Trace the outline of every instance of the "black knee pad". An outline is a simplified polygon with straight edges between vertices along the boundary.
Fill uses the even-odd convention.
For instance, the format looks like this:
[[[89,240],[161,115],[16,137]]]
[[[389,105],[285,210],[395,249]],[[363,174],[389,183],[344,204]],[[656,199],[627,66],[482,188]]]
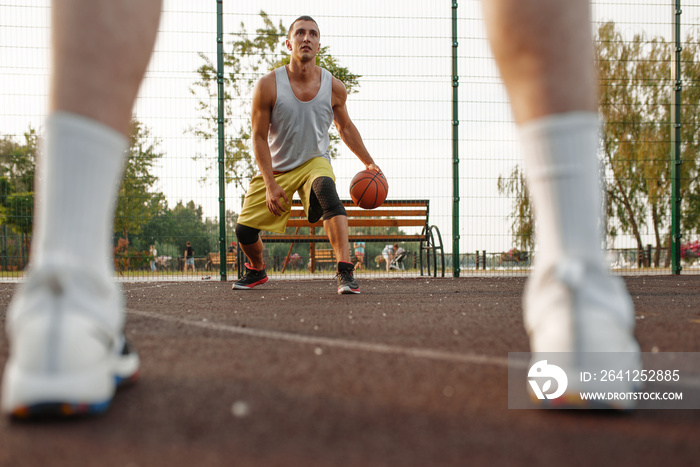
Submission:
[[[347,213],[338,196],[335,183],[331,177],[317,177],[312,184],[312,190],[323,212],[322,219],[326,220],[339,215],[346,215]]]
[[[259,235],[260,230],[237,223],[235,230],[236,234],[239,243],[243,245],[248,245],[256,243],[258,241]]]

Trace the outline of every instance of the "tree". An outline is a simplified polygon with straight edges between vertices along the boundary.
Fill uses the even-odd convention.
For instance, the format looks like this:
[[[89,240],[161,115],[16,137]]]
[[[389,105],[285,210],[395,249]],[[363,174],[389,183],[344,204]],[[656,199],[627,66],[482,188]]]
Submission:
[[[33,216],[34,196],[33,189],[36,166],[36,158],[38,150],[38,135],[32,127],[24,135],[24,144],[18,143],[12,138],[8,136],[0,138],[0,225],[4,225],[2,248],[3,266],[7,268],[7,257],[9,253],[7,242],[7,227],[22,238],[18,242],[16,255],[19,259],[17,266],[21,268],[25,258],[29,251],[29,243],[33,225]]]
[[[8,136],[0,138],[0,223],[11,226],[17,233],[24,232],[28,234],[32,231],[31,214],[27,224],[27,216],[30,212],[21,210],[25,200],[28,195],[32,198],[38,141],[37,131],[31,128],[24,135],[25,140],[24,144],[17,143],[14,139]],[[15,206],[14,202],[19,202],[21,206]]]
[[[115,222],[115,231],[124,238],[128,239],[130,234],[137,235],[141,233],[143,224],[163,210],[165,201],[164,195],[160,192],[154,191],[154,186],[157,181],[157,177],[152,172],[154,165],[164,155],[156,149],[160,141],[151,137],[150,130],[135,118],[130,123],[129,139],[130,143],[128,157],[117,203]]]
[[[24,134],[24,144],[16,143],[13,138],[6,136],[0,138],[0,178],[4,178],[9,185],[5,185],[5,190],[10,189],[14,192],[20,193],[33,191],[35,169],[36,165],[36,157],[38,153],[38,136],[36,130],[30,127],[28,131]]]
[[[159,253],[170,256],[182,257],[186,241],[190,241],[195,251],[195,255],[199,257],[216,250],[212,239],[217,237],[218,229],[218,223],[209,219],[204,220],[202,207],[195,205],[193,200],[185,204],[180,200],[172,210],[165,207],[149,220],[143,227],[141,238],[149,244],[159,242]]]
[[[609,201],[609,219],[617,221],[623,231],[634,235],[639,253],[643,250],[640,228],[650,224],[655,240],[654,266],[660,266],[660,251],[671,247],[670,200],[671,177],[670,156],[671,104],[674,85],[670,71],[672,46],[661,38],[648,39],[644,34],[635,35],[631,41],[625,41],[612,22],[601,25],[598,32],[597,55],[601,84],[601,112],[605,121],[603,144],[604,161],[607,172],[613,180],[607,192]],[[698,201],[698,133],[700,126],[697,104],[700,93],[695,83],[700,77],[700,69],[696,61],[699,42],[690,35],[685,42],[681,56],[683,80],[691,84],[684,92],[681,110],[682,130],[681,203],[682,229],[686,234],[699,229],[700,205]],[[667,253],[666,266],[671,259]]]
[[[232,183],[244,190],[248,181],[258,170],[250,148],[251,129],[250,116],[250,101],[255,83],[265,73],[278,67],[289,63],[290,57],[284,44],[288,31],[281,21],[276,26],[265,12],[261,11],[260,16],[264,25],[257,29],[255,36],[251,39],[242,22],[239,33],[234,34],[239,38],[229,44],[231,52],[224,53],[224,65],[226,72],[224,77],[226,134],[225,147],[225,180],[227,184]],[[203,118],[191,130],[200,140],[217,142],[218,113],[217,106],[217,76],[215,64],[201,52],[200,56],[204,62],[197,71],[200,78],[189,91],[199,99],[197,108]],[[359,76],[352,73],[346,68],[339,65],[336,59],[330,55],[328,47],[322,47],[316,61],[318,65],[325,68],[344,83],[349,93],[357,92]],[[337,146],[340,136],[332,128],[331,133],[331,157],[335,157],[338,151]],[[197,158],[210,161],[207,172],[218,172],[218,165],[211,156],[199,154]]]
[[[681,150],[683,161],[681,165],[681,195],[683,199],[681,206],[681,223],[684,236],[700,235],[700,111],[697,104],[700,100],[700,31],[694,30],[689,35],[686,40],[681,53],[681,61],[683,80],[682,103],[681,108],[682,116],[681,139],[682,145]],[[670,105],[666,107],[670,115]],[[670,116],[666,119],[671,122]]]
[[[27,235],[31,234],[33,225],[34,203],[34,192],[13,193],[7,197],[6,217],[9,225],[12,225],[15,231],[23,235]]]
[[[616,223],[624,233],[631,233],[635,238],[638,252],[643,252],[642,227],[646,225],[650,214],[654,225],[658,251],[662,243],[657,227],[663,220],[665,211],[660,208],[660,194],[668,190],[668,151],[668,145],[663,148],[663,131],[666,127],[663,122],[664,89],[668,84],[668,51],[662,39],[647,40],[643,34],[636,34],[631,41],[625,41],[611,21],[600,26],[596,43],[596,59],[599,75],[600,104],[599,109],[604,121],[602,144],[603,165],[610,182],[607,187],[609,231],[617,235]]]
[[[515,245],[523,251],[529,250],[534,247],[534,218],[525,176],[521,168],[517,164],[508,177],[499,176],[498,181],[498,188],[499,194],[512,197],[514,201],[513,208],[509,216],[511,219],[511,233],[516,239]]]
[[[652,259],[654,266],[660,266],[660,251],[670,247],[670,129],[671,95],[673,88],[670,71],[671,46],[661,38],[648,39],[644,34],[637,34],[630,40],[625,40],[612,21],[599,26],[596,39],[596,61],[599,79],[599,111],[604,123],[599,154],[604,175],[607,206],[607,232],[612,238],[622,233],[633,235],[639,254],[644,250],[643,240],[644,228],[651,227],[655,240],[656,248]],[[698,169],[698,160],[700,152],[700,114],[697,103],[700,98],[700,89],[694,84],[700,81],[700,66],[697,62],[698,40],[689,35],[683,49],[682,63],[684,80],[690,84],[683,93],[682,118],[682,148],[683,156],[681,190],[683,201],[681,208],[684,233],[700,233],[700,177]],[[514,196],[514,207],[511,213],[513,235],[520,239],[527,239],[527,228],[532,229],[532,216],[520,169],[516,167],[508,177],[499,177],[499,193]]]

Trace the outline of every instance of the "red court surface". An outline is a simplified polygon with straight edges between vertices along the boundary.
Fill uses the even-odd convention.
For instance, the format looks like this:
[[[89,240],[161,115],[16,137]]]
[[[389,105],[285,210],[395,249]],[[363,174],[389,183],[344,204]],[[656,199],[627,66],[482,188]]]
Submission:
[[[362,295],[337,296],[333,279],[305,281],[274,281],[251,291],[231,291],[231,283],[125,283],[128,312],[127,334],[140,352],[143,362],[140,382],[120,392],[106,416],[78,421],[26,423],[0,421],[0,466],[460,466],[594,465],[599,466],[700,465],[700,410],[639,410],[624,415],[574,411],[508,410],[507,405],[507,354],[529,351],[520,311],[524,278],[378,279],[361,281]],[[644,352],[700,352],[700,276],[626,277],[636,308],[638,338]],[[7,305],[17,285],[0,283],[0,319],[4,322]],[[0,337],[0,366],[7,359],[7,339]]]

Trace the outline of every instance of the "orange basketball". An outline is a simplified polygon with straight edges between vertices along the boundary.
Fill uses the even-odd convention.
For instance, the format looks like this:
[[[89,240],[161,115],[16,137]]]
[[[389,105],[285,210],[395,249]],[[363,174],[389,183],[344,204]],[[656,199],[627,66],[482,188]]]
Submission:
[[[388,189],[388,182],[383,174],[373,170],[362,170],[352,180],[350,186],[350,194],[353,201],[356,205],[364,209],[373,209],[381,205],[386,200]]]

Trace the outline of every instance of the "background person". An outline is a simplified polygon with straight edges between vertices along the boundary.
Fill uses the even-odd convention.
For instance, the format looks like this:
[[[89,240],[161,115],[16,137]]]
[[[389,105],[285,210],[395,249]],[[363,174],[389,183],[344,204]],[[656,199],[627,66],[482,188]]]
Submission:
[[[384,258],[386,271],[389,272],[391,263],[395,256],[395,252],[398,247],[398,244],[387,244],[382,251],[382,257]]]
[[[183,272],[186,272],[188,266],[191,266],[192,272],[196,272],[195,265],[194,249],[189,241],[186,243],[186,247],[184,251],[184,267]]]
[[[402,247],[395,244],[394,247],[395,247],[392,262],[391,268],[398,270],[404,270],[405,268],[403,261],[408,251]]]
[[[156,250],[154,245],[150,245],[149,254],[151,271],[155,272],[157,270],[156,265],[157,250]]]
[[[365,253],[365,246],[366,246],[365,242],[360,240],[353,243],[354,252],[356,260],[355,266],[355,270],[361,269],[363,265]],[[358,235],[363,235],[363,232],[358,232]]]

